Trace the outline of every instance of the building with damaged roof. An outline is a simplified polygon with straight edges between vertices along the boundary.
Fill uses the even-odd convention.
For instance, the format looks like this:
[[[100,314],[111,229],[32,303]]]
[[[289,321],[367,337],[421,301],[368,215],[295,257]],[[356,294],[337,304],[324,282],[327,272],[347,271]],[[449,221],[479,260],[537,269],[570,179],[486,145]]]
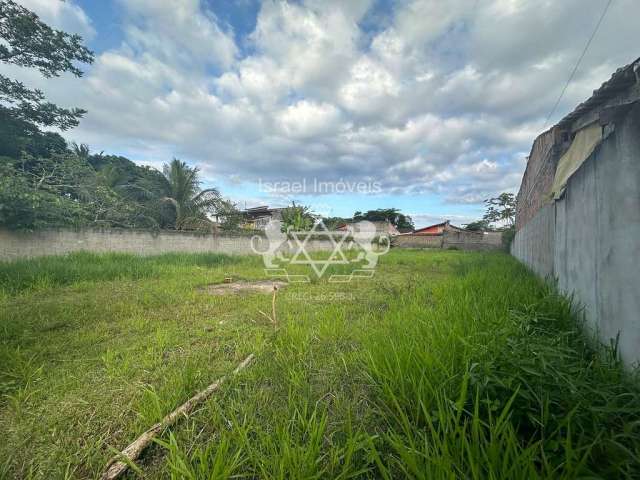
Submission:
[[[557,279],[558,287],[564,292],[572,294],[584,309],[587,324],[607,343],[611,338],[618,342],[618,350],[626,364],[640,362],[640,292],[637,279],[637,268],[640,255],[640,58],[615,72],[591,97],[534,141],[517,198],[516,219],[516,233],[511,252],[541,276]]]

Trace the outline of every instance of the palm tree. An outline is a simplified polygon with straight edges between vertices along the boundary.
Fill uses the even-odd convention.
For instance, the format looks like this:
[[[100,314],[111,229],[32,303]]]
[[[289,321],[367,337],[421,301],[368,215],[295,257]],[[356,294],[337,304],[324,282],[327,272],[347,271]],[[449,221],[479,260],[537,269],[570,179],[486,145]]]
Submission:
[[[207,215],[216,209],[221,200],[219,192],[216,188],[200,189],[199,171],[198,167],[189,167],[186,163],[175,158],[168,164],[164,164],[163,173],[167,180],[169,194],[163,200],[174,206],[176,218],[175,228],[179,230],[190,229],[201,229],[211,226],[212,222]]]
[[[303,231],[310,230],[313,226],[314,220],[309,207],[302,205],[296,205],[295,200],[291,206],[286,207],[281,211],[282,225],[282,230],[285,231],[291,230],[296,231]]]
[[[74,154],[78,157],[84,160],[87,160],[90,156],[90,149],[88,145],[86,144],[77,144],[75,141],[71,143],[71,149]]]

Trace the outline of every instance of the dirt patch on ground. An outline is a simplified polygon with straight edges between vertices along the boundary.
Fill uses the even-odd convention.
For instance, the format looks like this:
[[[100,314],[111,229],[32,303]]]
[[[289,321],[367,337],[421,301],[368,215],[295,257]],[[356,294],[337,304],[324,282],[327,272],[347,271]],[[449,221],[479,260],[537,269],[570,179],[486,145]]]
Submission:
[[[279,289],[284,288],[287,284],[287,282],[282,281],[260,280],[262,281],[238,281],[227,283],[216,284],[205,286],[202,290],[212,295],[220,295],[237,294],[245,292],[253,293],[251,292],[265,293],[265,294],[273,292],[274,286]]]

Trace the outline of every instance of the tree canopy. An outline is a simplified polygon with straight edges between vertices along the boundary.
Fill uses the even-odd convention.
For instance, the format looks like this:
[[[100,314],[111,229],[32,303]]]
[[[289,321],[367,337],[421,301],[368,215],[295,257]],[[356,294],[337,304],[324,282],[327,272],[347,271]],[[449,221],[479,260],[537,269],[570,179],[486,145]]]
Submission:
[[[93,52],[83,45],[81,36],[53,29],[40,20],[36,14],[11,0],[0,0],[0,61],[26,68],[35,68],[44,76],[48,78],[68,72],[80,78],[83,73],[75,63],[93,63]],[[28,88],[21,82],[0,75],[0,119],[11,124],[14,128],[19,127],[33,134],[39,126],[54,126],[62,130],[75,127],[86,111],[79,108],[65,109],[47,101],[42,91]]]
[[[487,220],[482,219],[480,220],[474,221],[464,225],[465,229],[471,231],[481,231],[479,232],[492,230],[492,228],[490,224]]]
[[[515,216],[516,202],[513,194],[505,192],[496,197],[485,200],[485,204],[487,205],[487,210],[483,218],[487,223],[507,228],[512,228],[515,224]]]
[[[282,227],[283,231],[293,230],[294,231],[303,231],[310,230],[314,224],[314,218],[308,206],[298,205],[293,201],[292,204],[281,211],[282,223]]]
[[[214,215],[220,201],[220,195],[217,189],[213,188],[200,190],[199,169],[196,167],[190,167],[184,162],[174,158],[170,163],[164,165],[163,172],[167,181],[168,193],[162,200],[168,203],[175,209],[175,229],[202,229],[212,224],[209,215]]]
[[[49,227],[80,226],[135,228],[157,228],[191,230],[212,230],[214,226],[213,217],[223,215],[223,227],[239,221],[237,211],[230,202],[222,200],[215,189],[199,190],[198,169],[175,159],[167,167],[164,174],[150,167],[137,165],[125,157],[91,153],[85,144],[45,157],[40,157],[23,154],[20,158],[0,157],[0,225],[14,229],[35,229]]]
[[[399,209],[393,208],[389,208],[385,209],[370,210],[364,213],[358,211],[354,212],[353,221],[359,221],[363,220],[372,221],[387,221],[400,230],[414,230],[414,225],[411,217],[400,212]]]
[[[515,217],[516,203],[515,196],[511,193],[504,192],[496,197],[490,198],[485,200],[486,210],[482,219],[470,223],[464,226],[468,230],[476,231],[501,230],[506,230],[513,229],[515,225]]]

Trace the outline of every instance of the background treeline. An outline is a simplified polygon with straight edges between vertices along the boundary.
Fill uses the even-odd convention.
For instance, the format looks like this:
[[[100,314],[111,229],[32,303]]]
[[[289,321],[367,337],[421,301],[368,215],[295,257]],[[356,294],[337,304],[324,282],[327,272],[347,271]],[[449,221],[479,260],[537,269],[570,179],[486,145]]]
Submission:
[[[5,125],[0,125],[5,140],[0,158],[0,225],[13,229],[36,229],[48,227],[83,227],[160,228],[194,230],[209,230],[215,228],[234,228],[240,220],[238,213],[230,203],[222,199],[215,189],[200,190],[197,169],[177,160],[167,164],[162,172],[150,167],[137,165],[125,157],[91,153],[86,145],[67,145],[62,137],[54,133],[39,133],[29,138],[6,135]],[[222,216],[219,223],[211,221],[217,216]]]
[[[146,167],[140,167],[124,157],[105,155],[91,155],[85,145],[69,149],[63,139],[55,134],[37,135],[36,142],[25,141],[21,146],[3,143],[4,156],[0,157],[0,225],[16,229],[35,229],[45,227],[80,226],[161,227],[175,222],[175,216],[160,200],[168,194],[167,181],[159,171]]]

